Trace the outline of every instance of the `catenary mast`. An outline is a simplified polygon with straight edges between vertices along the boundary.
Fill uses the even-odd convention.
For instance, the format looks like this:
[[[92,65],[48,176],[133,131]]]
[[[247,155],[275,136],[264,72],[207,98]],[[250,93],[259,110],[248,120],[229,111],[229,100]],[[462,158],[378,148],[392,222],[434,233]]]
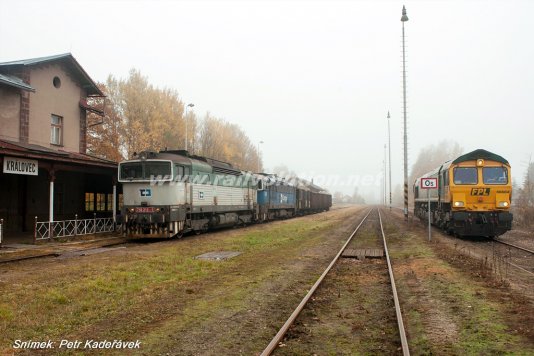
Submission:
[[[405,6],[403,6],[401,19],[402,25],[402,43],[403,65],[403,105],[404,127],[404,138],[403,142],[404,146],[404,213],[405,219],[408,219],[408,164],[407,141],[407,119],[406,96],[406,76],[405,43],[405,37],[404,24],[408,19],[406,12]]]

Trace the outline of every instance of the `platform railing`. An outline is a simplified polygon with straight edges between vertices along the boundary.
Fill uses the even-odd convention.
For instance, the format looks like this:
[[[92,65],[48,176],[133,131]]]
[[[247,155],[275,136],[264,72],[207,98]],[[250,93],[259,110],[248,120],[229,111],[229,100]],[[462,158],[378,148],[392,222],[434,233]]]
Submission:
[[[78,219],[76,214],[74,220],[46,221],[37,222],[37,215],[35,218],[34,241],[45,240],[55,238],[75,236],[111,232],[116,231],[117,227],[112,218],[96,218],[96,213],[92,219]]]

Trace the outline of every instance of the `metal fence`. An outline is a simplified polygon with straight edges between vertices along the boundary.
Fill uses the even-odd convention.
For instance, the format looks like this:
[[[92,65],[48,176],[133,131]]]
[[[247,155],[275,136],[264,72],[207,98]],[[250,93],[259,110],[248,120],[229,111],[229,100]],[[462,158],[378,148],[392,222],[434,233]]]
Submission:
[[[38,222],[36,216],[35,221],[35,227],[34,240],[43,240],[47,239],[82,235],[112,232],[116,231],[116,226],[113,221],[113,218],[103,218],[83,219],[77,219],[77,217],[73,220],[49,221]]]

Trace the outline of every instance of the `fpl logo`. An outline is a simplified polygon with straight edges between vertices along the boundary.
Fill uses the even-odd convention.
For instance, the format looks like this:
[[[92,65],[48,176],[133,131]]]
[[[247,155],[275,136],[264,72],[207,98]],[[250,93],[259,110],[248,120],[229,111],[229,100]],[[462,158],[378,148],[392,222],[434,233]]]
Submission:
[[[471,193],[471,195],[476,196],[489,196],[490,194],[491,189],[489,188],[472,188]]]

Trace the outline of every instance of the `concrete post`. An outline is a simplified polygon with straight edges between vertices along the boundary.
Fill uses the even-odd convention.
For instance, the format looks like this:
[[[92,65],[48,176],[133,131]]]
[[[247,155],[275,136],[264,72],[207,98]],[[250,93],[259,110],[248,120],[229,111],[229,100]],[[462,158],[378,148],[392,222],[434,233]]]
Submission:
[[[113,221],[114,229],[116,224],[117,206],[117,197],[116,184],[114,184],[113,187],[113,197],[112,201],[113,207]]]
[[[50,180],[49,199],[49,220],[50,222],[54,221],[54,179],[52,179]]]

